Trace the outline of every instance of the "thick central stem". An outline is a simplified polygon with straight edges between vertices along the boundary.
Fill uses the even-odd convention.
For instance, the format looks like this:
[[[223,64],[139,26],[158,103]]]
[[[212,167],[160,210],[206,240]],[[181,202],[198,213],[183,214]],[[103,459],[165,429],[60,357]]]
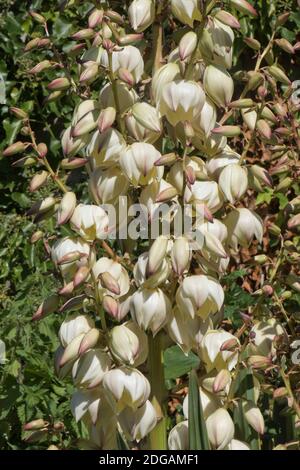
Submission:
[[[151,386],[151,401],[156,411],[158,419],[158,423],[149,436],[149,450],[167,450],[166,418],[165,404],[166,394],[164,374],[163,349],[162,346],[162,334],[158,333],[154,338],[150,332],[148,336],[149,352],[149,379]]]

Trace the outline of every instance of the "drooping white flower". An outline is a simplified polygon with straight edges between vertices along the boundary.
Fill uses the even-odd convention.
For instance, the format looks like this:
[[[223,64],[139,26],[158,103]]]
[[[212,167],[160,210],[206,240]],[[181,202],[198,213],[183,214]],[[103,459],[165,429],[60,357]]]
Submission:
[[[95,253],[94,251],[87,242],[80,238],[70,237],[65,237],[55,242],[51,249],[51,258],[55,265],[59,265],[62,275],[67,282],[72,280],[76,272],[80,267],[89,265],[92,266],[95,261]]]
[[[119,263],[113,260],[106,257],[102,257],[94,264],[93,269],[93,274],[96,280],[98,278],[98,291],[101,298],[105,295],[109,295],[116,298],[122,297],[128,293],[130,286],[130,282],[127,270]],[[105,276],[100,277],[106,273],[110,274],[109,275],[106,282]],[[110,287],[110,280],[111,282],[111,290]]]
[[[120,411],[126,407],[130,407],[136,410],[146,402],[150,393],[150,384],[146,378],[139,370],[123,366],[119,368],[113,369],[106,373],[103,382],[104,389],[110,392],[117,404],[117,409]]]
[[[125,177],[121,172],[119,168],[113,167],[107,168],[109,169],[96,168],[93,172],[90,177],[89,184],[89,188],[92,195],[94,199],[97,204],[105,204],[109,203],[113,204],[118,201],[119,196],[126,194],[129,186],[128,180]]]
[[[200,21],[202,16],[200,11],[198,7],[198,3],[197,0],[171,0],[171,8],[173,15],[183,23],[188,25],[193,29],[193,24],[195,20]]]
[[[248,179],[247,170],[238,164],[230,164],[223,169],[220,174],[218,183],[223,193],[229,202],[233,203],[240,199],[244,195],[247,190],[248,186]]]
[[[70,222],[72,229],[79,233],[82,238],[88,242],[92,242],[96,239],[105,239],[107,236],[109,221],[108,217],[106,213],[100,206],[80,204],[75,208]]]
[[[234,89],[234,84],[232,79],[230,75],[226,70],[226,69],[219,66],[209,65],[206,69],[204,75],[204,87],[205,91],[213,102],[219,107],[223,108],[227,107],[231,100],[233,95]]]
[[[224,299],[224,293],[222,287],[214,278],[202,275],[194,275],[189,277],[186,277],[178,289],[176,295],[176,302],[180,310],[185,314],[193,318],[197,315],[201,317],[204,321],[210,314],[213,314],[221,309]]]
[[[223,408],[220,408],[217,410],[207,418],[206,423],[207,431],[209,440],[214,449],[221,450],[225,448],[232,440],[234,436],[234,424],[227,410]]]
[[[141,32],[148,28],[153,22],[155,17],[155,6],[153,0],[133,0],[130,5],[128,9],[128,15],[130,23],[133,29],[137,32]]]
[[[173,81],[165,85],[164,85],[159,106],[161,114],[166,116],[169,122],[174,126],[179,122],[188,121],[193,121],[199,114],[205,103],[205,95],[203,90],[197,83],[192,81],[181,80],[179,81]]]
[[[139,441],[152,431],[156,425],[157,421],[157,417],[155,409],[149,400],[148,400],[133,413],[132,408],[126,408],[119,414],[118,419],[125,434],[132,441],[134,440]]]
[[[189,450],[189,439],[188,424],[188,420],[185,420],[175,425],[171,430],[168,437],[168,444],[169,450],[184,451]]]
[[[146,185],[155,179],[160,180],[163,175],[163,167],[156,167],[154,164],[161,156],[160,152],[152,145],[147,143],[133,143],[132,145],[128,146],[126,150],[121,153],[120,158],[120,164],[123,172],[131,183],[135,186]]]
[[[151,88],[151,92],[155,103],[158,104],[160,100],[164,86],[169,83],[180,78],[180,69],[178,65],[174,63],[168,63],[159,68],[154,74],[152,79]]]
[[[126,148],[126,144],[121,134],[117,130],[110,128],[101,134],[98,130],[94,133],[87,149],[87,154],[90,159],[91,165],[93,169],[100,167],[104,167],[104,168],[116,165],[118,163],[120,154]]]
[[[275,348],[273,342],[276,336],[284,335],[286,333],[281,325],[273,318],[264,321],[259,321],[255,323],[251,330],[251,350],[256,354],[263,356],[267,356],[275,352]]]
[[[238,358],[238,350],[221,350],[223,344],[228,341],[234,341],[237,346],[239,346],[239,340],[234,336],[228,332],[221,329],[217,330],[211,330],[207,332],[204,336],[200,345],[199,352],[200,357],[204,363],[206,368],[207,372],[209,372],[214,369],[218,371],[223,369],[227,369],[230,371],[236,366]]]
[[[120,325],[114,327],[110,332],[109,346],[111,352],[118,362],[136,367],[144,363],[147,358],[148,352],[148,343],[146,334],[139,327],[136,323],[130,320]]]
[[[132,296],[130,310],[133,318],[144,331],[151,330],[154,335],[166,324],[168,314],[171,310],[171,303],[167,296],[159,288],[151,289],[139,288]]]
[[[239,244],[240,245],[247,248],[252,241],[254,237],[260,242],[261,242],[263,234],[263,225],[262,221],[258,215],[254,212],[246,208],[238,208],[238,209],[231,211],[225,218],[223,222],[227,226],[228,232],[228,242],[231,247],[236,250]]]
[[[64,320],[60,327],[59,334],[59,338],[62,346],[65,347],[69,345],[73,339],[82,334],[85,334],[95,326],[94,321],[90,317],[83,315],[73,314],[68,316],[67,320]]]
[[[112,361],[107,353],[99,349],[90,349],[73,364],[72,374],[75,385],[79,388],[86,388],[90,389],[95,387],[99,385],[102,381],[106,372],[109,370]]]
[[[144,71],[144,62],[141,54],[138,48],[131,45],[127,45],[118,50],[112,52],[112,71],[115,73],[121,68],[128,70],[132,75],[136,83],[139,82]],[[101,66],[108,68],[109,64],[108,55],[106,51],[103,51],[101,58]]]

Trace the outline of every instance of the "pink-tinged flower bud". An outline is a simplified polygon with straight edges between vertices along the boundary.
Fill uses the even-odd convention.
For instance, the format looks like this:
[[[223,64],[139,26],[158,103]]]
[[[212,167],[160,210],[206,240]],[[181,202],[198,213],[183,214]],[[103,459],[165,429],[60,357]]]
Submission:
[[[61,167],[64,169],[69,169],[71,170],[83,167],[84,166],[88,163],[88,159],[84,158],[81,158],[77,157],[79,158],[75,158],[63,159],[61,162]]]
[[[75,386],[79,388],[84,388],[91,389],[99,385],[102,381],[106,374],[109,370],[111,366],[111,359],[107,353],[99,349],[91,349],[88,351],[75,362],[72,370],[72,374]]]
[[[87,39],[91,39],[94,35],[95,33],[93,29],[91,28],[87,28],[79,31],[72,35],[71,38],[77,40]]]
[[[45,419],[36,419],[24,425],[24,429],[25,431],[34,430],[38,430],[49,426],[49,422],[44,420]]]
[[[257,165],[251,165],[249,168],[250,175],[259,180],[259,182],[260,182],[267,185],[268,187],[272,187],[273,183],[272,179],[268,172],[263,168]]]
[[[254,369],[262,370],[266,369],[272,365],[271,359],[268,357],[257,355],[252,355],[254,356],[250,356],[247,361],[248,365]]]
[[[44,234],[43,232],[39,230],[39,231],[34,232],[31,237],[30,242],[32,244],[36,243],[37,242],[41,239],[43,238]]]
[[[272,136],[272,130],[270,126],[266,120],[260,119],[257,122],[256,127],[258,131],[262,138],[264,138],[268,140],[270,140]]]
[[[284,25],[289,18],[290,16],[290,12],[287,12],[283,13],[277,17],[276,25],[279,26],[280,26]]]
[[[118,76],[120,80],[131,87],[135,85],[135,81],[134,77],[130,71],[124,68],[119,68],[118,71]]]
[[[116,299],[108,295],[103,296],[103,301],[102,305],[105,311],[113,318],[118,321],[120,321],[126,316],[128,312],[127,308],[123,308],[124,306]]]
[[[36,174],[31,180],[29,188],[30,192],[33,192],[42,187],[47,181],[49,174],[47,171],[43,171],[41,172]]]
[[[88,23],[89,29],[93,29],[97,26],[102,23],[104,12],[103,10],[98,10],[100,9],[95,8],[89,16],[88,21]]]
[[[263,86],[259,86],[257,90],[258,96],[262,99],[264,99],[268,94],[268,90],[267,88]]]
[[[240,135],[242,132],[240,127],[239,126],[227,125],[223,125],[225,126],[221,126],[217,127],[211,131],[213,135],[214,134],[221,135],[227,137],[234,137]]]
[[[70,221],[72,229],[76,231],[85,241],[91,242],[97,239],[106,239],[108,232],[109,220],[107,214],[101,207],[92,205],[79,204],[75,209],[71,218]]]
[[[147,289],[141,288],[134,293],[131,299],[131,303],[130,310],[133,318],[144,331],[151,330],[154,335],[164,326],[167,320],[167,316],[171,311],[171,304],[168,298],[159,288],[153,289]]]
[[[204,320],[211,314],[218,312],[221,308],[224,300],[224,293],[220,284],[214,278],[203,275],[192,275],[192,276],[185,278],[179,287],[176,294],[176,303],[181,311],[193,318],[197,315],[201,317]]]
[[[98,277],[103,287],[112,293],[116,295],[120,295],[120,288],[119,284],[115,278],[108,272],[102,272]]]
[[[228,243],[233,249],[237,250],[238,244],[244,247],[248,247],[252,241],[254,237],[260,242],[261,242],[263,234],[263,225],[262,221],[258,215],[254,212],[248,209],[244,208],[240,208],[230,212],[223,221],[226,226],[228,230]]]
[[[234,436],[234,424],[227,410],[223,408],[219,408],[207,418],[206,422],[206,426],[209,440],[214,449],[221,450],[225,448],[232,440]]]
[[[51,68],[52,65],[50,61],[49,60],[45,60],[43,61],[42,61],[36,65],[31,69],[27,72],[30,74],[34,74],[34,75],[39,73],[43,71],[44,70]]]
[[[53,294],[42,302],[42,303],[32,317],[32,321],[39,320],[45,317],[45,316],[54,312],[58,309],[60,300],[58,295],[54,294]]]
[[[233,337],[229,339],[224,341],[224,344],[223,342],[220,348],[220,351],[234,351],[238,349],[239,348],[239,344],[238,340],[234,337]]]
[[[59,332],[59,338],[61,343],[64,348],[69,344],[70,344],[73,339],[80,335],[84,335],[93,328],[95,328],[94,321],[90,317],[83,315],[73,314],[68,316],[66,320],[62,323]]]
[[[280,387],[276,389],[275,389],[273,393],[273,398],[276,399],[288,396],[288,392],[286,388],[284,387]]]
[[[83,333],[74,338],[66,347],[60,359],[59,366],[60,368],[64,367],[67,363],[71,362],[77,359],[79,355],[79,351],[80,345],[84,337]]]
[[[134,44],[137,42],[141,41],[143,38],[143,34],[141,33],[137,34],[127,34],[118,38],[118,43],[120,46],[124,46]]]
[[[33,11],[29,11],[29,15],[38,23],[40,24],[44,24],[46,23],[46,19],[40,14]]]
[[[79,43],[81,44],[76,44],[70,49],[69,54],[72,56],[76,56],[82,52],[82,50],[86,48],[86,43]]]
[[[189,442],[188,419],[175,425],[171,430],[169,434],[168,441],[168,448],[172,451],[187,451],[190,449],[189,444]]]
[[[50,43],[50,39],[46,38],[34,38],[27,43],[24,49],[25,53],[26,52],[30,51],[36,48],[42,48],[48,46]]]
[[[3,156],[11,156],[22,152],[25,151],[26,147],[27,147],[26,143],[19,141],[15,143],[6,148],[3,152]]]
[[[151,275],[156,272],[159,267],[164,259],[167,251],[168,243],[169,241],[167,237],[163,236],[159,236],[153,243],[150,249],[149,253],[147,269],[148,274]]]
[[[76,273],[73,282],[74,288],[78,287],[79,286],[85,282],[88,278],[90,274],[90,269],[86,266],[81,266]]]
[[[181,38],[179,45],[179,56],[181,60],[184,60],[192,55],[196,48],[197,44],[197,36],[195,32],[191,31],[187,33]]]
[[[44,213],[46,212],[53,207],[56,203],[56,199],[51,196],[48,196],[43,200],[35,202],[27,212],[27,215],[32,215]]]
[[[97,344],[100,337],[100,332],[97,328],[93,328],[87,332],[83,337],[81,341],[80,346],[78,352],[79,356],[83,355],[84,353],[90,349],[95,348]]]
[[[64,77],[60,77],[60,78],[55,79],[48,84],[47,88],[51,90],[59,90],[57,91],[65,90],[69,88],[70,88],[70,82],[68,78]]]
[[[230,0],[230,4],[240,12],[243,13],[250,15],[252,17],[256,17],[258,16],[257,12],[252,5],[245,0]]]
[[[171,256],[172,267],[174,272],[179,276],[183,276],[182,275],[188,267],[191,259],[191,252],[188,240],[186,237],[183,236],[176,239],[172,247]]]
[[[146,361],[148,354],[148,349],[147,336],[134,321],[128,321],[121,325],[115,327],[110,331],[109,347],[111,352],[116,360],[120,363],[137,367]]]
[[[224,390],[231,381],[231,377],[230,372],[226,369],[222,369],[217,375],[214,380],[213,385],[213,392],[215,393],[219,393],[219,392]]]
[[[43,158],[47,155],[48,151],[47,145],[44,143],[39,143],[37,146],[37,151],[40,158]]]
[[[44,103],[45,104],[53,102],[57,100],[63,95],[63,91],[54,91],[51,93],[45,98]]]
[[[72,281],[68,283],[62,288],[58,291],[59,295],[64,296],[68,296],[72,293],[74,289],[74,285],[73,281]]]
[[[257,51],[261,49],[261,43],[257,40],[251,37],[246,37],[245,39],[244,37],[244,42],[252,49]]]
[[[117,401],[117,410],[122,410],[127,406],[135,410],[144,404],[148,399],[150,392],[150,384],[146,378],[139,370],[123,366],[119,368],[113,369],[106,373],[103,382],[104,389],[111,393],[112,397]]]
[[[155,6],[152,0],[133,0],[130,5],[128,9],[128,15],[131,27],[137,32],[141,32],[148,28],[154,21],[155,15]]]
[[[36,164],[36,159],[32,157],[24,157],[22,158],[21,158],[11,164],[12,167],[28,167],[32,166]]]
[[[290,42],[284,38],[280,38],[282,39],[275,39],[275,42],[281,49],[290,54],[294,54],[295,53],[295,49],[294,48]]]
[[[176,162],[177,158],[176,154],[174,153],[170,153],[163,155],[155,162],[155,166],[166,166],[171,165]]]
[[[202,18],[201,12],[198,7],[198,0],[171,0],[171,10],[173,15],[181,22],[188,25],[193,29],[193,24],[195,20],[199,22]]]
[[[174,81],[163,86],[161,98],[159,104],[159,109],[161,114],[166,116],[171,125],[175,126],[178,122],[187,121],[191,121],[198,116],[205,103],[205,95],[203,90],[196,82],[184,80]]]
[[[149,400],[147,400],[146,403],[139,408],[133,413],[131,408],[126,408],[119,414],[118,419],[121,425],[122,429],[125,434],[131,441],[135,440],[138,442],[151,432],[152,429],[156,426],[157,420],[157,415],[155,409]]]
[[[229,202],[233,203],[241,199],[247,190],[248,186],[248,178],[246,169],[237,164],[230,164],[223,169],[219,177],[218,183],[223,193]]]
[[[244,415],[247,421],[254,430],[259,434],[263,435],[264,433],[264,419],[261,412],[258,407],[256,407],[253,403],[249,402],[243,402],[243,407]]]
[[[282,69],[277,66],[273,65],[269,67],[268,66],[268,71],[273,78],[278,81],[286,85],[291,85],[291,81],[290,80],[286,75]]]
[[[240,29],[241,26],[239,22],[236,17],[229,13],[224,10],[220,10],[216,13],[215,17],[220,21],[226,25],[231,27],[232,28]]]
[[[58,225],[61,225],[67,223],[70,219],[71,218],[76,206],[76,197],[75,193],[71,192],[66,192],[68,193],[65,193],[60,203],[57,213],[57,221]]]
[[[119,25],[123,25],[124,24],[124,20],[122,16],[117,12],[113,10],[106,10],[105,12],[105,16],[112,20],[112,22],[113,22]]]
[[[180,70],[178,65],[174,63],[168,63],[157,70],[153,76],[151,86],[151,92],[155,103],[157,104],[160,100],[164,86],[165,85],[175,80],[180,80]]]
[[[15,107],[10,107],[9,110],[16,118],[21,120],[28,119],[28,114],[26,112],[19,108]]]
[[[204,336],[202,341],[200,345],[199,354],[205,365],[206,369],[208,373],[215,368],[218,372],[223,369],[226,369],[230,371],[236,366],[238,358],[238,352],[236,349],[235,351],[221,350],[222,345],[227,341],[231,340],[235,340],[235,344],[239,344],[239,340],[229,333],[223,330],[209,330]]]
[[[234,101],[229,104],[229,108],[238,109],[250,108],[254,106],[255,104],[255,103],[252,99],[248,98],[244,98],[236,101]]]
[[[97,77],[99,69],[99,65],[97,63],[93,63],[84,69],[79,78],[79,80],[80,84],[85,83],[90,83]]]
[[[205,91],[216,105],[224,108],[228,106],[231,102],[234,90],[234,84],[232,79],[226,69],[218,66],[209,65],[205,70],[203,82]]]
[[[115,121],[116,117],[116,112],[115,108],[111,107],[110,107],[103,109],[100,113],[98,121],[98,126],[99,132],[103,133],[104,132],[112,126]]]
[[[155,163],[161,156],[160,152],[152,145],[147,143],[133,143],[132,145],[128,146],[126,150],[121,153],[119,162],[124,174],[132,184],[136,187],[140,185],[144,186],[150,183],[155,179],[161,179],[163,172],[163,167],[155,167]]]

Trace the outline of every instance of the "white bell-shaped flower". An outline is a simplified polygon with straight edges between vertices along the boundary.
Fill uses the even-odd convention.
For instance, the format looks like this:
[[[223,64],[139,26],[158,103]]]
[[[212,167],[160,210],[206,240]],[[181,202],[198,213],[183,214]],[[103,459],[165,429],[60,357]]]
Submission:
[[[101,240],[107,237],[109,222],[108,215],[101,207],[94,205],[79,204],[75,209],[72,216],[70,222],[72,229],[79,233],[82,238],[88,242],[92,242],[97,239]]]
[[[227,369],[230,371],[237,365],[238,355],[239,340],[230,333],[221,329],[219,330],[209,330],[204,336],[200,345],[199,352],[200,357],[204,363],[208,373],[214,369],[218,370]],[[236,348],[223,349],[222,347],[225,342],[233,342],[236,346]]]
[[[167,316],[171,310],[171,303],[168,297],[159,288],[151,289],[139,288],[132,296],[130,310],[133,318],[144,331],[151,330],[154,335],[164,326],[167,320]]]

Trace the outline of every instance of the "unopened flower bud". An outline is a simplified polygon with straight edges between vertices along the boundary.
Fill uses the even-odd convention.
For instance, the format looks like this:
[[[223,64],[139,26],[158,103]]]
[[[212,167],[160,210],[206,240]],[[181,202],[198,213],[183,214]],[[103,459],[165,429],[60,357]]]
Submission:
[[[83,83],[91,82],[92,81],[96,78],[98,74],[99,66],[97,63],[93,63],[84,69],[79,78],[79,82],[82,84]]]
[[[79,286],[85,282],[89,276],[90,272],[90,269],[86,266],[81,266],[76,273],[73,282],[74,288],[78,287]]]
[[[37,151],[40,158],[43,158],[47,155],[48,151],[47,145],[44,143],[39,143],[37,146]]]
[[[141,41],[143,38],[143,34],[141,33],[137,34],[127,34],[123,36],[118,38],[118,43],[120,46],[124,46],[134,44],[137,42]]]
[[[294,54],[295,52],[294,48],[290,42],[286,39],[284,38],[280,38],[282,39],[276,39],[275,42],[281,49],[290,54]]]
[[[240,127],[239,126],[227,125],[223,125],[225,126],[220,126],[213,129],[211,130],[212,134],[223,135],[221,136],[230,137],[234,137],[240,135],[241,133],[242,132]]]
[[[266,120],[260,119],[257,122],[256,127],[258,131],[261,136],[262,137],[268,140],[270,140],[272,136],[272,130],[270,126]]]
[[[49,175],[50,174],[46,171],[41,171],[43,172],[38,173],[31,179],[30,186],[29,185],[30,192],[33,192],[42,187],[46,182]]]
[[[255,104],[253,100],[249,98],[246,98],[235,101],[234,101],[229,104],[229,108],[238,109],[250,108],[254,106]]]
[[[88,23],[89,29],[93,29],[100,24],[101,24],[103,17],[104,14],[103,10],[98,10],[100,9],[95,8],[89,16],[88,21]]]
[[[88,163],[88,159],[84,158],[81,158],[77,157],[79,158],[75,158],[63,159],[61,162],[61,167],[65,169],[69,169],[71,170],[83,167],[84,166]]]
[[[84,337],[84,333],[82,333],[74,338],[66,347],[60,359],[59,366],[60,368],[64,367],[67,363],[73,361],[78,358],[80,345]]]
[[[257,355],[253,355],[248,358],[248,365],[254,369],[265,369],[271,366],[271,362],[269,358],[264,356]]]
[[[23,142],[19,141],[13,144],[12,144],[3,151],[3,156],[12,156],[19,153],[23,152],[26,148],[26,144]]]
[[[149,254],[147,270],[149,274],[150,275],[156,272],[165,257],[168,245],[168,238],[163,236],[159,236],[153,243],[149,251]]]
[[[37,64],[27,72],[30,74],[32,74],[34,75],[39,73],[44,70],[49,69],[52,65],[50,61],[48,60],[44,60]]]
[[[163,155],[155,162],[155,166],[160,166],[171,165],[175,162],[177,158],[175,153],[169,153],[164,155]]]
[[[276,25],[279,26],[280,26],[284,25],[289,18],[290,16],[290,12],[287,12],[283,13],[277,17]]]
[[[247,74],[249,78],[248,80],[247,87],[249,91],[254,90],[263,82],[264,78],[259,72],[254,72],[252,71]]]
[[[84,354],[84,353],[90,349],[95,348],[98,342],[100,335],[100,331],[96,328],[92,328],[84,335],[81,341],[78,353],[79,356]]]
[[[226,387],[231,381],[231,377],[230,372],[226,369],[222,369],[217,375],[214,380],[213,385],[213,392],[215,393],[219,393],[219,392],[224,390]]]
[[[171,258],[173,271],[180,277],[188,267],[191,257],[191,253],[189,243],[186,237],[178,237],[174,242],[171,253]]]
[[[85,28],[87,29],[83,29],[77,32],[71,36],[72,38],[73,39],[78,40],[87,39],[91,39],[94,35],[95,34],[93,29],[91,28]]]
[[[68,78],[64,77],[60,77],[60,78],[55,79],[50,82],[47,87],[50,90],[55,90],[53,91],[59,90],[57,91],[65,90],[69,88],[70,88],[70,82]]]
[[[28,114],[26,112],[19,108],[15,107],[11,107],[9,110],[16,118],[21,120],[28,119]]]
[[[122,16],[117,12],[113,10],[106,10],[105,12],[105,16],[112,20],[112,22],[113,22],[119,25],[123,25],[124,24],[124,20]]]
[[[30,242],[30,243],[34,244],[35,243],[41,239],[43,238],[44,234],[43,232],[39,230],[39,231],[34,232],[31,237]]]
[[[111,107],[110,107],[103,109],[100,113],[98,121],[98,128],[101,133],[105,132],[108,129],[112,126],[116,118],[116,112],[115,108]]]
[[[26,431],[33,430],[38,430],[46,427],[49,426],[49,422],[44,420],[45,419],[37,419],[35,420],[34,420],[25,424],[24,426],[24,430]]]
[[[228,26],[229,26],[232,28],[240,29],[241,26],[239,22],[236,17],[229,13],[224,10],[220,10],[216,13],[215,17],[220,21]]]
[[[240,12],[243,13],[247,14],[252,17],[256,17],[258,16],[257,12],[251,4],[245,0],[230,0],[230,4]]]
[[[103,287],[107,289],[111,292],[117,295],[121,294],[120,293],[120,288],[119,284],[115,278],[108,272],[104,272],[99,275],[99,279]]]
[[[42,303],[32,317],[32,321],[38,320],[45,317],[45,316],[54,312],[58,309],[59,304],[60,300],[58,295],[54,294],[53,294],[42,302]]]
[[[250,37],[246,37],[245,39],[244,37],[244,42],[251,48],[255,50],[260,50],[261,48],[261,43],[255,39]]]
[[[286,85],[290,85],[291,83],[290,79],[288,78],[282,69],[277,66],[273,65],[269,67],[268,66],[268,71],[273,78],[278,81]]]
[[[184,60],[192,55],[197,45],[197,36],[195,32],[191,31],[187,33],[181,38],[179,45],[179,56],[181,60]]]
[[[124,68],[120,67],[118,70],[118,76],[121,81],[127,84],[131,87],[135,84],[135,80],[131,72],[128,70]]]
[[[40,24],[44,24],[46,23],[46,19],[40,14],[33,11],[29,11],[29,15],[38,23]]]

